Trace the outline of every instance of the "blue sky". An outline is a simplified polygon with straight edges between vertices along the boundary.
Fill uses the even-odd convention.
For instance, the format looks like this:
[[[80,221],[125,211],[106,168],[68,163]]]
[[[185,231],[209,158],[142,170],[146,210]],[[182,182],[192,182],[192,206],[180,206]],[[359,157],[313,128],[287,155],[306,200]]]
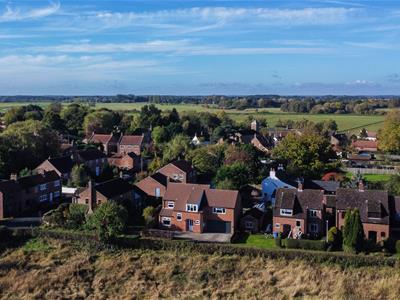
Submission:
[[[334,1],[277,1],[190,1],[133,1],[99,1],[38,0],[22,1],[0,0],[0,95],[31,94],[43,95],[58,94],[113,94],[122,93],[145,94],[280,94],[318,95],[323,94],[400,94],[400,1]]]

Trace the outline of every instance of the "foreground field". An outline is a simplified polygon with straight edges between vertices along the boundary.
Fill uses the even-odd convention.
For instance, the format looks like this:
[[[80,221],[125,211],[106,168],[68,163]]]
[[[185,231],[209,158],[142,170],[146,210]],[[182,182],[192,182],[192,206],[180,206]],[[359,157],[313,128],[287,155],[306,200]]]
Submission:
[[[372,268],[342,269],[338,266],[326,265],[312,265],[299,261],[270,260],[255,258],[232,256],[206,255],[178,252],[132,250],[116,251],[102,251],[98,252],[80,247],[69,243],[52,240],[34,240],[18,249],[7,251],[0,256],[0,299],[157,299],[161,298],[174,299],[201,299],[205,298],[220,299],[288,299],[300,297],[306,299],[397,299],[400,294],[400,270],[391,268]]]
[[[226,113],[232,118],[240,122],[245,122],[249,118],[257,117],[266,119],[270,127],[273,127],[279,119],[283,121],[286,120],[290,120],[297,121],[305,119],[316,122],[332,119],[338,123],[339,130],[349,132],[358,132],[360,128],[364,127],[371,131],[375,131],[381,128],[384,116],[374,115],[349,115],[327,114],[295,114],[282,112],[279,108],[268,108],[266,109],[226,110]],[[163,110],[170,110],[175,107],[180,112],[196,111],[198,112],[205,111],[217,113],[223,110],[221,109],[192,104],[179,104],[175,105],[165,104],[157,104],[156,106]],[[148,103],[99,103],[94,107],[99,108],[107,108],[113,110],[131,111],[138,110]],[[30,103],[0,103],[0,112],[4,112],[13,106],[26,105]],[[49,102],[37,102],[37,104],[43,107],[47,106]]]

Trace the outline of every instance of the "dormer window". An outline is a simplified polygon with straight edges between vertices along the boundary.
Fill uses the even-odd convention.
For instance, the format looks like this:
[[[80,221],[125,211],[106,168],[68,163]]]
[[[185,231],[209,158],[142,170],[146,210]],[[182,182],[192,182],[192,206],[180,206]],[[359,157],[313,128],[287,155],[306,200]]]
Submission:
[[[226,213],[226,209],[225,208],[217,207],[213,207],[213,213],[216,214],[224,214]]]
[[[280,209],[280,215],[285,216],[292,216],[293,214],[293,210],[291,209]]]
[[[317,210],[311,210],[313,209],[309,210],[309,217],[311,217],[316,218],[317,216]]]
[[[173,209],[174,207],[174,202],[172,201],[168,201],[167,204],[167,208],[169,209]]]
[[[194,204],[187,204],[186,207],[186,211],[189,212],[197,212],[198,210],[198,206]]]

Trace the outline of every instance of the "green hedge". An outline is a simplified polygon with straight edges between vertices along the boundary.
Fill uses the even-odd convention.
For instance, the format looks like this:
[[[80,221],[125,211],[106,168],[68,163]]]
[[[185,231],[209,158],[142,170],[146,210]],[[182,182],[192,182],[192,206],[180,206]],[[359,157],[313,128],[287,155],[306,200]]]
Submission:
[[[296,239],[295,239],[286,239],[286,248],[291,249],[297,249],[312,250],[323,251],[326,249],[326,245],[325,241],[319,240]]]

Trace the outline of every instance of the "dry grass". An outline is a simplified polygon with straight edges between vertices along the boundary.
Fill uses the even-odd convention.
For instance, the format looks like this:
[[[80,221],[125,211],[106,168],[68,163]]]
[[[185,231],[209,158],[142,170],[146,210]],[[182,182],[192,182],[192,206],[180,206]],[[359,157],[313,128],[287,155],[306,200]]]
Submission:
[[[208,255],[168,252],[160,252],[137,250],[95,252],[64,242],[49,240],[47,246],[28,247],[6,252],[0,258],[0,299],[157,299],[161,298],[172,299],[201,299],[205,298],[218,299],[290,299],[294,298],[311,299],[398,299],[400,294],[400,270],[389,268],[362,268],[341,270],[339,266],[312,265],[299,261],[268,260],[260,258],[252,259],[247,257]]]

